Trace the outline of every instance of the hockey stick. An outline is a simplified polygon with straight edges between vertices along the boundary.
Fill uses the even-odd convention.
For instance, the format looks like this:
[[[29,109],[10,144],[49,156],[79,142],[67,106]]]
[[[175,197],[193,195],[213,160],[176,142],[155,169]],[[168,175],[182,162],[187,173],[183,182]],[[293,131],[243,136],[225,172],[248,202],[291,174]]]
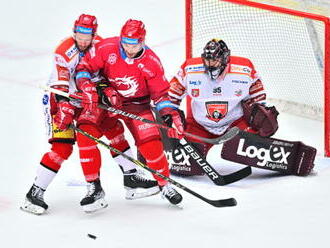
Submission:
[[[129,160],[135,164],[141,167],[158,176],[174,185],[179,188],[191,194],[205,202],[206,202],[215,207],[226,207],[235,206],[237,205],[237,201],[233,198],[214,200],[210,200],[186,187],[178,182],[170,178],[163,175],[157,171],[150,168],[146,165],[138,160],[135,159],[123,153],[115,148],[108,145],[106,143],[99,139],[80,129],[73,125],[70,125],[71,128],[85,136],[91,139],[97,143],[118,154]]]
[[[223,136],[216,138],[212,139],[199,136],[188,132],[184,132],[183,134],[188,137],[191,137],[203,142],[215,145],[217,144],[221,144],[233,138],[239,133],[239,129],[237,127],[233,127],[235,128],[232,128],[228,131]],[[99,103],[98,107],[105,110],[130,118],[137,120],[139,120],[143,122],[155,125],[161,128],[167,130],[172,128],[163,124],[156,121],[149,120],[140,116],[130,113],[111,107],[106,106]],[[66,97],[73,100],[82,100],[79,96],[61,91],[56,89],[44,86],[40,86],[40,88],[53,93]]]
[[[212,139],[203,137],[187,132],[183,132],[183,134],[187,137],[191,137],[200,141],[211,144],[215,145],[217,144],[221,144],[235,137],[239,132],[239,128],[235,127],[233,127],[221,137],[215,138]],[[170,127],[169,127],[159,122],[150,120],[121,110],[112,107],[108,107],[104,105],[97,105],[101,108],[108,111],[127,117],[147,123],[155,125],[161,128],[167,130],[172,128]]]
[[[248,166],[230,174],[226,175],[220,175],[200,154],[194,146],[189,143],[183,138],[180,142],[183,148],[188,154],[191,159],[195,160],[195,162],[199,167],[203,169],[207,176],[212,180],[214,184],[222,186],[225,185],[235,182],[244,178],[248,176],[252,173],[251,167]]]

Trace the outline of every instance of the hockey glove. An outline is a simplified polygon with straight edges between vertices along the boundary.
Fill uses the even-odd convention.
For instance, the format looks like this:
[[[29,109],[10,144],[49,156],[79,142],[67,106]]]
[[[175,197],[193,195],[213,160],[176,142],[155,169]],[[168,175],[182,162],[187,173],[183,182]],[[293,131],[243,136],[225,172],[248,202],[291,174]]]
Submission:
[[[174,124],[174,128],[170,128],[167,133],[168,137],[178,139],[184,138],[184,134],[183,134],[185,126],[185,120],[183,111],[182,111],[178,109],[174,109],[166,107],[166,108],[161,109],[159,112],[163,120],[166,124],[166,125],[170,127]]]
[[[83,108],[91,112],[97,108],[98,102],[98,96],[96,88],[94,84],[88,80],[84,81],[85,82],[80,83],[79,87],[81,91],[81,92],[76,93],[81,97],[82,101],[81,102]]]
[[[74,116],[75,111],[75,107],[72,105],[67,101],[62,101],[58,103],[57,107],[58,109],[56,114],[54,118],[54,122],[59,129],[63,131],[67,129],[70,124],[72,123]]]
[[[122,99],[121,95],[113,88],[111,87],[107,87],[103,89],[103,93],[105,97],[103,99],[102,97],[102,102],[109,106],[111,106],[115,108],[119,108],[119,110],[122,106]]]
[[[243,102],[242,101],[242,105],[244,116],[244,117],[250,126],[255,130],[257,130],[259,135],[263,137],[269,137],[275,133],[277,131],[278,127],[277,117],[279,113],[274,106],[270,107],[268,107],[262,104],[258,103],[252,103],[252,104],[247,101]]]

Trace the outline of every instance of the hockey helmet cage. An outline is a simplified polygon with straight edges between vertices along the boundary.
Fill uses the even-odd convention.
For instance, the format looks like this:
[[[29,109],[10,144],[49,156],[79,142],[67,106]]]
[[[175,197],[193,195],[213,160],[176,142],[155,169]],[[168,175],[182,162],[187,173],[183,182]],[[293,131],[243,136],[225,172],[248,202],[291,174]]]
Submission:
[[[213,39],[209,41],[208,41],[204,48],[203,49],[203,54],[202,52],[201,56],[203,59],[205,68],[212,79],[216,79],[219,75],[221,75],[224,70],[229,62],[230,52],[226,44],[223,40],[219,39]],[[219,65],[215,66],[211,66],[206,63],[207,60],[217,60],[220,62]]]

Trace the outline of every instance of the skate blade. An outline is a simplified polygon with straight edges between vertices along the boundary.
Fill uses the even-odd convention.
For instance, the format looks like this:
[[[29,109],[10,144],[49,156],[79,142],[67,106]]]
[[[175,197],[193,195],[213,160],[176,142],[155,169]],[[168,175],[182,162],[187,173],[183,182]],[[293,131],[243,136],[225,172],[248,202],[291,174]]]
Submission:
[[[160,191],[160,190],[158,186],[156,186],[148,189],[138,188],[134,189],[126,187],[125,186],[126,191],[127,189],[125,198],[128,200],[133,200],[148,197],[158,194]]]
[[[87,213],[93,213],[100,210],[105,208],[108,207],[108,203],[105,201],[106,200],[102,198],[98,200],[91,204],[86,205],[82,206],[84,212]]]
[[[20,206],[20,209],[23,211],[33,214],[37,215],[41,215],[45,213],[46,209],[43,208],[39,206],[33,204],[27,200],[26,200],[24,204],[22,205],[24,206]]]

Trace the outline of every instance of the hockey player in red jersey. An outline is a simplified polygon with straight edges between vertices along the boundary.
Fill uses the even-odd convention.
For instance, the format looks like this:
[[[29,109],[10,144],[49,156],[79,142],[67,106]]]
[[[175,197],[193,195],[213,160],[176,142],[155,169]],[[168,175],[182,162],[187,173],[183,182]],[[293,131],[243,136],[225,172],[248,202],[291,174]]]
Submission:
[[[37,173],[33,184],[26,196],[25,202],[21,207],[22,210],[36,214],[42,214],[48,207],[43,198],[44,193],[47,188],[61,167],[62,163],[69,158],[72,152],[76,137],[74,131],[68,126],[73,120],[79,116],[81,110],[65,98],[54,94],[45,94],[43,98],[44,112],[51,150],[43,155],[40,164],[37,169]],[[60,90],[67,92],[76,92],[74,79],[75,75],[75,68],[81,59],[101,38],[96,34],[97,28],[97,21],[94,16],[82,14],[74,23],[73,36],[63,40],[56,49],[54,55],[54,65],[51,76],[48,82],[48,86]],[[104,118],[100,128],[107,138],[112,142],[114,147],[126,153],[130,153],[130,147],[123,134],[123,126],[118,120],[111,118]],[[130,197],[131,178],[136,170],[134,164],[129,161],[125,161],[122,157],[112,153],[115,160],[120,166],[124,173],[124,186],[128,188],[128,193],[126,197]],[[85,176],[88,177],[88,173],[84,171]]]
[[[173,103],[178,107],[184,97],[188,96],[188,108],[186,122],[186,131],[208,138],[215,138],[221,136],[231,127],[237,127],[241,130],[235,138],[225,143],[222,150],[222,158],[248,165],[266,169],[279,171],[286,174],[305,175],[311,171],[316,152],[315,148],[307,146],[299,142],[292,142],[270,138],[278,129],[277,117],[278,113],[274,106],[266,106],[266,94],[261,80],[252,63],[249,59],[230,55],[230,51],[223,40],[212,39],[205,45],[201,57],[188,59],[184,62],[176,76],[171,80],[169,94]],[[192,160],[191,164],[181,164],[172,166],[171,172],[181,175],[201,175],[205,172]],[[212,145],[191,138],[187,138],[199,151],[205,159]],[[245,149],[255,149],[253,154],[248,153]],[[257,157],[256,153],[260,153]]]
[[[152,100],[161,115],[168,115],[172,116],[175,124],[182,133],[183,129],[182,122],[177,111],[173,109],[168,96],[168,92],[169,84],[165,77],[161,62],[154,52],[150,48],[145,45],[145,37],[146,31],[144,25],[141,21],[129,19],[122,28],[120,37],[114,37],[105,39],[97,45],[93,56],[84,58],[77,67],[77,87],[82,92],[83,100],[86,109],[90,111],[98,111],[96,105],[100,96],[97,94],[96,85],[90,80],[92,74],[101,70],[111,85],[103,89],[103,93],[106,97],[112,106],[135,114],[151,120],[154,120],[150,104]],[[151,168],[156,170],[166,176],[169,176],[169,170],[167,161],[164,154],[159,132],[156,126],[144,123],[140,121],[127,118],[122,118],[130,131],[134,139],[138,150],[146,159],[147,165]],[[182,197],[166,180],[154,175],[161,189],[163,196],[173,204],[181,203]],[[85,126],[80,126],[83,131]]]

